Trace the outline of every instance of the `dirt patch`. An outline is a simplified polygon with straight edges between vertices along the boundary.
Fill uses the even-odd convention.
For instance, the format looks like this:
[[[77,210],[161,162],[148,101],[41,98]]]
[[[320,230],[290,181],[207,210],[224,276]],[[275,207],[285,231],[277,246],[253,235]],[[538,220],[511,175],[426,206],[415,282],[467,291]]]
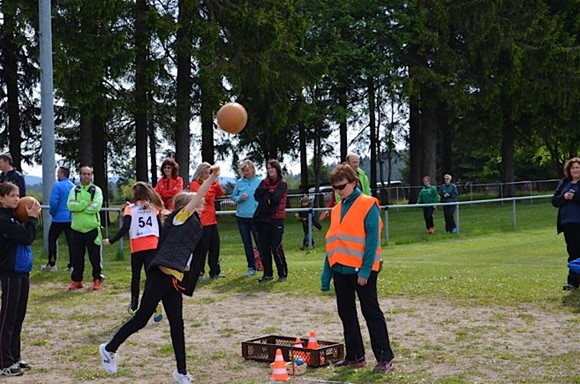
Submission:
[[[402,377],[404,382],[430,382],[426,378],[436,379],[452,375],[464,375],[471,382],[514,382],[517,378],[536,377],[552,377],[551,382],[567,382],[570,372],[560,373],[549,357],[554,355],[555,351],[577,355],[580,350],[577,315],[561,310],[549,313],[535,305],[523,305],[519,308],[507,307],[460,307],[439,301],[435,303],[423,299],[383,298],[380,303],[387,318],[391,340],[396,357],[396,372],[393,377]],[[31,302],[23,333],[23,356],[34,368],[21,377],[11,378],[10,383],[169,383],[175,366],[167,319],[158,324],[151,322],[142,330],[130,338],[119,350],[119,374],[113,378],[102,371],[97,349],[98,344],[107,341],[119,326],[129,318],[125,309],[130,297],[125,292],[96,303],[90,295],[100,294],[87,291],[79,294],[86,295],[88,306],[54,307],[41,299]],[[186,298],[184,311],[189,369],[196,383],[267,383],[272,371],[267,363],[245,360],[241,355],[241,341],[269,334],[306,337],[311,329],[316,331],[319,339],[342,342],[342,330],[333,294],[306,298],[273,293],[253,294],[222,292],[207,286],[196,292],[193,298]],[[333,379],[334,368],[310,369],[307,375],[293,382]],[[363,336],[367,344],[367,361],[374,362],[367,335],[364,327]]]

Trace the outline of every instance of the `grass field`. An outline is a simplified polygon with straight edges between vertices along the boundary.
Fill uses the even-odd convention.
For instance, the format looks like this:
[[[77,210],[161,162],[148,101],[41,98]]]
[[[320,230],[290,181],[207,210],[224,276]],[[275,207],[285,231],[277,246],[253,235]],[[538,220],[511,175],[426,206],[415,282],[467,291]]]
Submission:
[[[443,234],[442,210],[436,213],[436,234],[426,235],[420,208],[389,211],[389,242],[383,245],[384,269],[379,278],[379,297],[388,322],[395,357],[396,371],[386,377],[372,374],[368,368],[355,370],[326,368],[312,369],[303,377],[291,379],[298,382],[408,383],[580,383],[579,355],[580,351],[580,292],[568,293],[561,290],[567,273],[565,243],[555,232],[556,210],[545,200],[517,204],[517,229],[512,229],[512,204],[490,204],[460,208],[460,235]],[[323,222],[323,231],[315,233],[316,249],[301,252],[302,232],[300,224],[288,215],[284,242],[289,268],[289,280],[285,283],[257,284],[257,278],[244,278],[245,259],[233,217],[220,217],[222,268],[226,278],[201,284],[193,297],[184,299],[189,370],[197,383],[267,383],[272,372],[268,364],[241,358],[241,341],[267,334],[302,336],[314,328],[324,340],[343,341],[333,293],[321,293],[319,279],[323,256],[324,233],[329,222]],[[104,248],[104,272],[108,277],[101,292],[67,292],[69,278],[64,272],[40,273],[42,251],[37,241],[28,316],[23,328],[23,355],[35,368],[22,377],[9,380],[15,383],[111,383],[150,383],[169,382],[174,363],[166,319],[161,325],[149,326],[127,341],[120,352],[124,356],[119,373],[114,379],[100,369],[96,347],[110,337],[117,327],[126,321],[130,275],[128,249],[119,261],[115,247]],[[367,361],[374,362],[362,316],[363,337],[367,343]],[[64,270],[67,261],[62,258],[57,265]]]

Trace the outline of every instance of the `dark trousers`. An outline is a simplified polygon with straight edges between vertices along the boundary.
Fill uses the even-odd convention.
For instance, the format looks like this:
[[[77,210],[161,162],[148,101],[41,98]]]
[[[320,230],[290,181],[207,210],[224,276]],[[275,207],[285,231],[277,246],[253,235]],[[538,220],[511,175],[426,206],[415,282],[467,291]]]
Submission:
[[[92,266],[92,279],[102,279],[101,273],[102,271],[102,261],[101,246],[94,243],[94,242],[98,235],[98,228],[85,233],[79,232],[75,230],[72,230],[72,239],[73,271],[71,274],[71,281],[82,281],[83,279],[85,264],[84,255],[86,250],[88,254],[90,262]]]
[[[136,310],[138,307],[139,302],[140,286],[141,269],[145,269],[146,273],[151,262],[154,258],[156,254],[156,249],[148,250],[137,252],[131,254],[131,268],[132,272],[131,283],[131,309]]]
[[[447,205],[443,207],[444,211],[445,222],[446,228],[446,232],[451,232],[456,228],[456,224],[454,218],[454,214],[456,206],[454,205]]]
[[[423,207],[423,213],[426,226],[427,229],[432,228],[434,227],[434,223],[433,216],[435,208],[432,206],[428,207]]]
[[[567,247],[568,257],[568,262],[575,260],[580,258],[580,224],[563,224],[563,230],[565,239]],[[570,270],[569,271],[567,279],[567,283],[576,287],[580,287],[580,274],[575,273]]]
[[[49,229],[48,240],[48,265],[54,266],[56,262],[57,258],[57,245],[58,239],[62,232],[64,232],[68,248],[69,258],[67,268],[72,267],[72,231],[70,222],[52,222]]]
[[[183,315],[183,303],[182,294],[175,289],[172,282],[174,277],[165,274],[157,268],[154,268],[148,273],[144,291],[139,308],[134,316],[117,331],[113,338],[106,346],[106,351],[115,352],[126,339],[144,327],[154,313],[159,302],[162,302],[169,324],[172,343],[176,360],[177,370],[183,374],[187,374]]]
[[[21,360],[21,334],[22,326],[26,313],[30,286],[28,273],[16,276],[0,276],[2,288],[1,306],[0,313],[0,369],[6,368]]]
[[[220,239],[217,224],[212,225],[203,226],[202,249],[202,255],[204,259],[204,265],[206,258],[209,268],[209,273],[210,277],[216,276],[221,273],[221,269],[219,261],[220,249]],[[202,275],[206,272],[202,268],[201,275]]]
[[[278,277],[287,277],[288,271],[285,255],[282,245],[282,241],[284,232],[284,220],[273,220],[269,223],[263,222],[258,223],[258,233],[260,244],[260,253],[263,266],[263,276],[273,276],[273,269],[272,258],[273,258],[277,268]]]
[[[336,294],[338,313],[343,325],[346,351],[345,360],[355,360],[366,356],[356,309],[355,294],[358,296],[362,313],[365,319],[370,336],[372,349],[377,361],[393,360],[394,355],[390,345],[386,321],[379,305],[377,294],[377,272],[372,271],[366,286],[360,286],[357,282],[358,277],[356,274],[348,275],[333,272],[334,285]]]
[[[247,265],[248,269],[256,269],[252,241],[252,235],[257,248],[259,246],[258,237],[258,233],[255,226],[253,218],[248,218],[236,217],[238,227],[242,240],[244,248],[245,255],[247,260]]]

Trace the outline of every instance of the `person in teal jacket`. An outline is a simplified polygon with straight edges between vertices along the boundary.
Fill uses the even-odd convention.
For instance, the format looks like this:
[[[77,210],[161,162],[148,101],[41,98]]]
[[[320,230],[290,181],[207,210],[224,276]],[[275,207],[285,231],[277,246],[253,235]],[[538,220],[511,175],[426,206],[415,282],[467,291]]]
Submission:
[[[452,177],[450,174],[444,174],[444,184],[440,186],[438,192],[441,198],[441,202],[444,203],[456,202],[457,200],[458,191],[455,185],[451,183]],[[458,231],[454,218],[454,214],[456,205],[445,205],[443,209],[444,209],[444,214],[446,226],[446,233],[457,233]]]
[[[101,251],[102,237],[99,213],[101,209],[103,201],[103,197],[101,189],[92,183],[93,173],[93,168],[90,166],[84,166],[80,168],[80,177],[81,183],[70,191],[68,198],[67,206],[72,214],[71,228],[73,233],[72,240],[73,270],[71,274],[71,278],[72,282],[69,286],[68,290],[76,290],[83,287],[83,277],[85,264],[84,259],[85,249],[87,252],[92,266],[93,290],[100,290],[102,282],[105,278],[102,274],[102,255]]]
[[[257,228],[254,222],[254,215],[259,203],[254,199],[254,194],[261,182],[261,178],[256,175],[256,169],[254,164],[251,160],[247,159],[239,163],[239,170],[242,176],[236,183],[231,198],[236,204],[236,219],[238,227],[242,240],[247,261],[247,269],[246,276],[254,276],[257,272],[255,255],[254,254],[254,248],[252,244],[252,236],[257,249],[259,245]]]
[[[423,186],[420,191],[418,197],[417,204],[436,204],[439,200],[439,196],[437,191],[435,187],[430,184],[431,179],[428,175],[423,178]],[[424,206],[423,211],[427,232],[431,235],[434,231],[434,225],[433,214],[435,210],[435,205],[430,206]]]

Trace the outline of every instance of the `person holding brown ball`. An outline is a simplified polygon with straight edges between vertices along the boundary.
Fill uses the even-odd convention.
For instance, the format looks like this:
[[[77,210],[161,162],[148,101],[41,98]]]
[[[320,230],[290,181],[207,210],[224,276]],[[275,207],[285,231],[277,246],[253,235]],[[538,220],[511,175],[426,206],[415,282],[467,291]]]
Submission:
[[[28,220],[24,224],[14,213],[19,201],[19,188],[11,182],[0,183],[0,279],[2,290],[0,317],[0,367],[0,376],[18,376],[23,374],[23,370],[30,369],[30,365],[21,359],[21,335],[22,325],[26,314],[30,284],[29,276],[33,263],[31,246],[36,236],[37,220],[42,208],[38,202],[26,206]]]

